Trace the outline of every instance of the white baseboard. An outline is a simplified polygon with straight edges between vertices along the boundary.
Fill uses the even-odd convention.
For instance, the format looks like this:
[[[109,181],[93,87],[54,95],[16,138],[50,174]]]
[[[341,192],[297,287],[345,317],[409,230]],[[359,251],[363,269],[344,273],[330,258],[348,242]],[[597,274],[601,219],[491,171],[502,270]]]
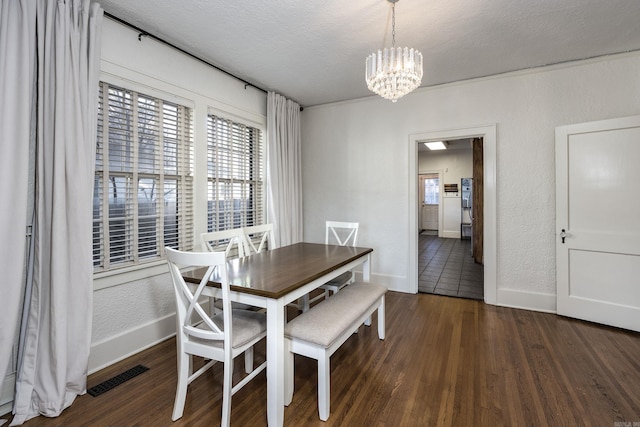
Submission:
[[[0,388],[0,416],[4,415],[12,411],[14,392],[15,387],[16,373],[11,373],[6,376]]]
[[[407,287],[408,282],[406,276],[390,275],[387,274],[371,273],[370,281],[385,286],[388,290],[407,293],[411,293]],[[363,280],[361,271],[356,271],[355,274],[356,275],[355,279],[359,281]]]
[[[496,305],[500,306],[552,313],[556,313],[556,294],[534,292],[511,289],[497,289],[497,301]]]
[[[88,369],[90,374],[102,369],[161,342],[174,335],[176,330],[176,325],[175,314],[173,314],[149,323],[132,330],[127,331],[98,343],[93,343],[91,346]]]
[[[461,238],[461,234],[459,230],[457,231],[448,230],[444,230],[443,229],[441,238],[455,238],[459,239]]]
[[[89,360],[89,374],[93,373],[163,341],[175,334],[175,316],[173,314],[110,338],[101,342],[92,344]],[[532,292],[510,289],[497,289],[497,305],[501,306],[545,312],[556,313],[556,295],[552,294]],[[392,291],[409,292],[406,288],[406,277],[378,274],[372,274],[371,281],[382,284]],[[356,279],[361,279],[361,275],[358,271]]]

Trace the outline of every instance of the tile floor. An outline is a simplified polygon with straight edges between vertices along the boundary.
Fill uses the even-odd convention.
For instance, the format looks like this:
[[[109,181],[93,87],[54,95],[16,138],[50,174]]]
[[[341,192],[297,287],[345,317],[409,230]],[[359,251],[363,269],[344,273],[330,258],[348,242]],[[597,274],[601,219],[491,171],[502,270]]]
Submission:
[[[419,292],[483,300],[483,266],[474,262],[470,252],[471,248],[471,241],[467,239],[439,238],[435,235],[431,235],[424,232],[419,236],[418,249],[418,271],[419,275],[418,288]]]

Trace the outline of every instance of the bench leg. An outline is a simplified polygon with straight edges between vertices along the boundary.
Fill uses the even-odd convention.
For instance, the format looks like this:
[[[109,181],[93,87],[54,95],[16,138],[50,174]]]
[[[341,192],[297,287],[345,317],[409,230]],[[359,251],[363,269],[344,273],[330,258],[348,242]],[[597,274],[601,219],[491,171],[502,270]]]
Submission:
[[[291,342],[287,339],[285,342],[285,358],[284,363],[285,375],[284,382],[285,380],[284,389],[284,403],[287,407],[292,401],[294,389],[294,353],[291,352]]]
[[[381,301],[377,311],[378,315],[378,331],[379,339],[384,340],[385,336],[385,299],[384,294],[381,298]]]
[[[330,354],[326,352],[318,357],[318,403],[319,417],[322,421],[326,421],[328,419],[330,411]]]

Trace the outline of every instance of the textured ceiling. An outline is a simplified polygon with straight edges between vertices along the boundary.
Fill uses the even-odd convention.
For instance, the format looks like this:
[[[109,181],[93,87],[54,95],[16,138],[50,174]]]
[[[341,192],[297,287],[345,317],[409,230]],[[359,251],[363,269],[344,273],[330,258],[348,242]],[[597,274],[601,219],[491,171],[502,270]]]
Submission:
[[[372,51],[391,46],[391,4],[386,0],[138,0],[97,0],[107,12],[179,47],[265,90],[273,90],[306,106],[370,96],[364,80],[364,60]],[[422,51],[424,58],[423,87],[563,62],[640,49],[640,0],[401,0],[396,5],[396,45],[412,47]]]

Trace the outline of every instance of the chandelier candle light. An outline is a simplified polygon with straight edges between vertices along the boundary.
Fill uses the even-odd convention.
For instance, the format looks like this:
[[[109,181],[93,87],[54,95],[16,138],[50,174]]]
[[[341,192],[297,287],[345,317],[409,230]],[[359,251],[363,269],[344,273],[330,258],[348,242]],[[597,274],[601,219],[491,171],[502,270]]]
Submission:
[[[422,55],[419,51],[414,49],[395,47],[395,3],[400,0],[388,0],[392,5],[392,49],[385,48],[369,55],[366,60],[366,80],[368,89],[386,99],[390,100],[395,103],[398,99],[412,91],[420,85],[423,76]]]

